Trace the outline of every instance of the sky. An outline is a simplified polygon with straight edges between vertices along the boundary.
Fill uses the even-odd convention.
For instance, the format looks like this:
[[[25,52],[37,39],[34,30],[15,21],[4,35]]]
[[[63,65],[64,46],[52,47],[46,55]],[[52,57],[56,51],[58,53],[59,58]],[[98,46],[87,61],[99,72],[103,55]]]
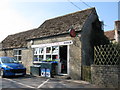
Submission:
[[[34,28],[38,28],[44,21],[48,19],[53,18],[67,14],[82,10],[92,7],[95,7],[100,20],[103,21],[104,21],[104,31],[111,30],[115,29],[114,28],[114,21],[118,20],[118,2],[116,1],[109,1],[109,0],[105,2],[102,1],[96,2],[94,0],[90,1],[80,0],[60,0],[56,1],[52,0],[50,3],[50,0],[46,0],[42,1],[38,0],[0,0],[0,42],[4,39],[9,35],[17,33],[24,31],[26,31]],[[87,6],[88,4],[90,6]],[[86,3],[87,5],[85,5]]]

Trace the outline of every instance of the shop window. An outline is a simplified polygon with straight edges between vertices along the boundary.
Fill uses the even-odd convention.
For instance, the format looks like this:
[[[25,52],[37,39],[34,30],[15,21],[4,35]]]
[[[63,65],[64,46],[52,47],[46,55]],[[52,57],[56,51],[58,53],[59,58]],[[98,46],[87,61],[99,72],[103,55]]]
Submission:
[[[59,60],[59,46],[54,46],[50,47],[38,48],[36,48],[34,50],[34,61],[41,61],[48,60],[46,61],[53,60]]]
[[[34,61],[42,61],[44,58],[44,48],[35,48],[34,51]]]
[[[52,60],[58,60],[59,59],[59,55],[52,55]]]
[[[46,50],[46,54],[51,54],[51,47],[47,47]]]
[[[46,55],[46,60],[51,60],[51,55]]]
[[[57,46],[53,46],[52,49],[52,54],[58,54],[59,52],[59,47]]]
[[[59,60],[59,46],[53,46],[52,49],[52,60]]]
[[[22,50],[14,50],[14,57],[15,57],[17,61],[21,61],[22,55]]]

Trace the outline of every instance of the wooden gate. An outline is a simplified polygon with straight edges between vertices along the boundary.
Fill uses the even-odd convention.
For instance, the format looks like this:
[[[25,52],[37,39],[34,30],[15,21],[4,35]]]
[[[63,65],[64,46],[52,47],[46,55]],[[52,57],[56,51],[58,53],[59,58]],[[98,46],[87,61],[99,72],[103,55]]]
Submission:
[[[86,81],[91,82],[91,66],[82,66],[82,80]]]

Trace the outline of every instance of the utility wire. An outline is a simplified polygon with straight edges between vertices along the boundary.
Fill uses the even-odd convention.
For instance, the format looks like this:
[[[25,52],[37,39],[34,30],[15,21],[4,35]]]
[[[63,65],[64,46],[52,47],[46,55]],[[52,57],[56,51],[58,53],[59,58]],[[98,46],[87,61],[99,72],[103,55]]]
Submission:
[[[91,8],[91,6],[84,2],[85,1],[80,0],[82,3]]]
[[[82,9],[69,0],[66,0],[69,2],[73,5],[80,10],[82,10]]]
[[[86,3],[82,0],[80,0],[82,3],[86,5],[86,6],[91,8],[91,6]],[[104,26],[107,27],[112,27],[110,26],[103,23]]]
[[[80,10],[82,10],[82,9],[69,0],[66,0],[69,2],[74,6]],[[82,3],[86,5],[86,6],[91,8],[91,6],[84,2],[85,1],[80,0]],[[111,26],[104,24],[102,24],[106,27],[107,25],[107,27],[111,27]]]

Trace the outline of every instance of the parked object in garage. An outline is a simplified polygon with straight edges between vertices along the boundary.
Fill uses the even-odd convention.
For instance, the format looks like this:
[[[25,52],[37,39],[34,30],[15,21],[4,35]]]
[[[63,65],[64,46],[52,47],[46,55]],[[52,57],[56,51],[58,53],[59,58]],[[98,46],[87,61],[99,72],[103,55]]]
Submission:
[[[20,63],[15,59],[11,57],[0,57],[0,74],[2,77],[7,76],[21,75],[26,75],[26,68]]]

